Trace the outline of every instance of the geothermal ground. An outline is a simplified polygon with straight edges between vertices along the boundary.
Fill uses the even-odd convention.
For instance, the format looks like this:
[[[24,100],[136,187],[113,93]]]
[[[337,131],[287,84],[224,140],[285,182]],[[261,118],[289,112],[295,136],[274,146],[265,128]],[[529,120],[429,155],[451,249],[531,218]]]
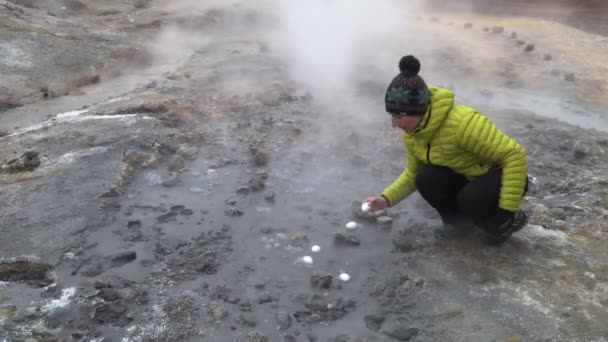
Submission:
[[[114,0],[0,0],[0,342],[115,341],[125,342],[156,341],[608,341],[608,135],[608,38],[602,30],[608,10],[599,7],[585,11],[564,4],[559,10],[520,4],[517,11],[423,6],[403,1],[261,1],[257,2]],[[402,55],[412,53],[420,59],[426,83],[453,88],[458,102],[477,108],[526,147],[534,183],[523,204],[532,217],[529,225],[501,247],[486,247],[472,232],[455,241],[435,242],[432,231],[441,221],[417,193],[398,206],[378,214],[361,213],[359,200],[378,193],[402,172],[405,157],[401,139],[384,110],[383,95]],[[356,229],[344,228],[350,220],[359,223]],[[351,276],[347,283],[339,278],[342,272]]]

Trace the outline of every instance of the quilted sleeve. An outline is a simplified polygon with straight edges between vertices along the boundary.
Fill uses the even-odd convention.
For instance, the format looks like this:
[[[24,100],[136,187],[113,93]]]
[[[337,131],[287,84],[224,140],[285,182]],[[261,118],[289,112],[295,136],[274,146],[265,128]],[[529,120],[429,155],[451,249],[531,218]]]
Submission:
[[[458,143],[461,148],[477,155],[483,160],[495,163],[502,168],[502,179],[499,202],[499,208],[513,212],[519,210],[525,187],[526,182],[528,175],[528,166],[526,153],[522,146],[504,133],[492,122],[485,116],[475,113],[476,114],[466,116],[461,123],[458,130]]]
[[[415,157],[411,148],[406,144],[407,159],[405,169],[395,181],[382,192],[382,194],[388,201],[390,206],[394,206],[403,200],[416,190],[415,179],[419,166],[419,160]]]

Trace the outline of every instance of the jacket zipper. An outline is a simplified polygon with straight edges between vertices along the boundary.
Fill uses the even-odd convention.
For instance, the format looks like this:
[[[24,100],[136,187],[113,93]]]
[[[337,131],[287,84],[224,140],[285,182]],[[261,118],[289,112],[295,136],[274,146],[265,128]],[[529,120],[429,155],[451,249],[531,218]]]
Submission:
[[[434,166],[430,159],[430,151],[431,145],[429,142],[427,145],[427,151],[426,155],[427,159],[427,163],[432,166]]]

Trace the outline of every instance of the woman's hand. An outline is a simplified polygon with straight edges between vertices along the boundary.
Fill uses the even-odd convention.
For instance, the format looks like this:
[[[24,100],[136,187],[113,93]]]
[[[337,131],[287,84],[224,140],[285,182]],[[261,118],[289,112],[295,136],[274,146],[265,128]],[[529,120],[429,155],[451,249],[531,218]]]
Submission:
[[[386,199],[383,197],[369,197],[362,203],[366,204],[365,203],[369,204],[371,212],[372,211],[377,211],[382,210],[388,207],[388,203]]]

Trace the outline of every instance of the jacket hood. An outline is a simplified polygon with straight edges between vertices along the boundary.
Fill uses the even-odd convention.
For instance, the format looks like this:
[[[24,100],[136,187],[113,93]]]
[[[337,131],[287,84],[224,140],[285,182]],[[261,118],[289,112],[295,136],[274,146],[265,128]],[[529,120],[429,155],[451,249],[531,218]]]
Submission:
[[[431,139],[443,124],[449,112],[452,108],[454,104],[454,93],[450,90],[444,88],[434,87],[429,87],[431,97],[429,105],[417,129],[411,134],[406,133],[406,136],[409,136],[418,141],[426,143],[431,140]]]

